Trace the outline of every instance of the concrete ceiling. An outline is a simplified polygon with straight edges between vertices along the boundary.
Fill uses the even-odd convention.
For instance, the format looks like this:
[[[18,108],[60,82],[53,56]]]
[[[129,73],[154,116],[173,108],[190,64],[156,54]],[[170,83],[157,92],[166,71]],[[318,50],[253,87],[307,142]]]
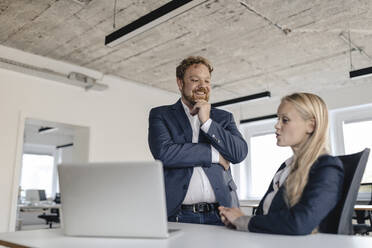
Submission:
[[[169,91],[178,92],[175,79],[175,67],[185,57],[191,55],[201,55],[206,57],[214,64],[212,102],[225,100],[269,90],[277,97],[297,90],[319,92],[371,82],[371,78],[353,80],[347,79],[350,68],[350,47],[348,43],[348,32],[355,47],[351,53],[352,63],[355,69],[372,66],[372,0],[211,0],[189,11],[127,41],[113,48],[104,47],[104,37],[113,31],[114,0],[0,0],[0,44],[47,57],[68,62]],[[165,4],[170,0],[117,0],[116,17],[116,29],[121,27]]]

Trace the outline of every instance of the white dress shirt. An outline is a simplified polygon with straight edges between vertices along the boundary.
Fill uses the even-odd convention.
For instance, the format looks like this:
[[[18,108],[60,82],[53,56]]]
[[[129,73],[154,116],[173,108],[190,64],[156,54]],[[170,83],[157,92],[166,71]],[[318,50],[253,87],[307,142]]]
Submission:
[[[285,161],[286,166],[275,174],[273,180],[273,191],[268,194],[265,199],[263,205],[263,214],[265,215],[267,214],[269,210],[273,199],[277,193],[280,187],[286,180],[291,170],[291,168],[290,164],[292,163],[293,157],[291,157]]]
[[[193,172],[186,195],[184,199],[183,204],[193,204],[201,202],[205,202],[212,203],[216,202],[215,194],[207,176],[202,168],[203,167],[194,167]],[[209,119],[200,127],[200,123],[199,119],[197,115],[192,116],[188,107],[181,101],[183,106],[186,114],[190,122],[191,127],[193,132],[192,139],[192,143],[198,143],[200,129],[204,132],[207,133],[213,120]],[[219,163],[219,152],[211,145],[212,155],[212,163]]]
[[[285,162],[286,166],[275,174],[273,180],[273,188],[274,190],[267,195],[264,201],[263,206],[263,214],[266,216],[269,210],[273,199],[277,193],[280,187],[286,180],[288,176],[291,171],[291,164],[293,160],[293,155],[292,157],[286,160]],[[233,221],[233,224],[237,230],[242,231],[249,231],[248,228],[249,223],[252,216],[244,216],[246,215],[239,217]]]

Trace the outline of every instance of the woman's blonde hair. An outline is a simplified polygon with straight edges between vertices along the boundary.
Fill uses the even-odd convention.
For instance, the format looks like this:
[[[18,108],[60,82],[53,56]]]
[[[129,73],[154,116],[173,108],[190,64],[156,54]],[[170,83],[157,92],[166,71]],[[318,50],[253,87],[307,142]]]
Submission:
[[[309,93],[295,93],[290,95],[289,95],[282,98],[281,103],[287,102],[293,104],[304,120],[312,120],[314,123],[314,131],[310,134],[308,138],[304,143],[300,145],[298,152],[294,156],[293,162],[291,163],[292,169],[285,183],[288,202],[289,206],[293,206],[299,201],[303,191],[308,181],[308,177],[311,167],[320,155],[328,153],[328,112],[327,107],[323,100],[319,96]]]

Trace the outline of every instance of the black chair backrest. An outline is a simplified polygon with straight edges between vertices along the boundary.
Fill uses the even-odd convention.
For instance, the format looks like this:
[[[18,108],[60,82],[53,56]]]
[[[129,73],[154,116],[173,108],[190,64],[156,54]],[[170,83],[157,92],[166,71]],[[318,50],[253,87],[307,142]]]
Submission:
[[[51,208],[50,212],[53,214],[56,214],[56,216],[59,216],[59,209],[57,208]]]
[[[336,208],[338,212],[337,214],[339,222],[337,232],[339,234],[353,235],[352,217],[354,210],[354,206],[356,202],[358,192],[363,174],[367,163],[370,150],[368,147],[361,152],[349,155],[337,156],[342,161],[344,168],[344,181],[342,197]]]
[[[60,193],[56,193],[55,197],[54,202],[60,204],[61,202],[61,198]]]

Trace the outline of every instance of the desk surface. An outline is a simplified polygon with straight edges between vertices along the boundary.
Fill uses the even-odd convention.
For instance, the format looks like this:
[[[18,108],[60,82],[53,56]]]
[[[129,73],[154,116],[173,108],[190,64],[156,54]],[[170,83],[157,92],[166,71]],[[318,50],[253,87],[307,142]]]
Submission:
[[[356,210],[368,210],[372,211],[372,205],[355,205],[354,208]]]
[[[179,248],[193,247],[214,248],[219,247],[226,248],[231,247],[238,248],[242,247],[259,248],[289,248],[301,246],[301,248],[326,247],[351,248],[370,248],[372,245],[372,237],[319,234],[300,236],[272,235],[234,231],[221,226],[213,226],[193,224],[175,223],[169,223],[169,229],[181,229],[167,239],[135,239],[113,238],[98,238],[76,237],[69,237],[63,236],[61,229],[44,230],[24,231],[9,233],[0,233],[0,246],[2,241],[13,243],[21,245],[41,248],[46,247],[60,248],[65,247],[88,247],[92,248],[97,247],[111,247],[109,248],[122,247],[156,248],[165,247],[170,248],[174,247]]]
[[[259,204],[259,201],[240,201],[240,207],[246,207],[253,208],[257,208]]]
[[[19,209],[39,209],[56,208],[61,208],[61,204],[56,204],[52,203],[54,204],[42,203],[38,203],[40,204],[20,204],[18,205]]]

